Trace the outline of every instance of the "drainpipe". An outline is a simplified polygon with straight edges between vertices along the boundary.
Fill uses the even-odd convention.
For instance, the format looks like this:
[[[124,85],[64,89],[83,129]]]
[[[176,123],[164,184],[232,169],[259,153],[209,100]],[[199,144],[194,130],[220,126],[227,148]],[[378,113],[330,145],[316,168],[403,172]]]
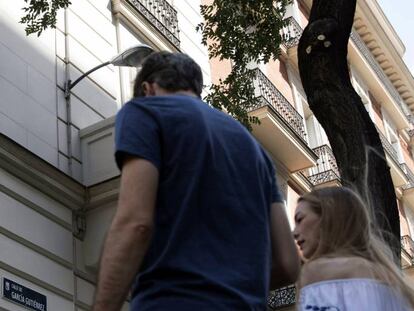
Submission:
[[[125,83],[124,78],[124,73],[121,67],[115,68],[117,71],[118,69],[119,83],[119,89],[120,95],[117,100],[117,105],[119,110],[122,106],[122,104],[126,102],[126,96],[124,88]],[[118,54],[121,50],[120,28],[120,24],[119,13],[118,13],[114,15],[115,23],[115,31],[117,50]]]
[[[65,95],[67,122],[67,141],[68,171],[68,175],[72,177],[73,176],[72,161],[72,144],[71,125],[72,121],[71,120],[71,100],[67,93]],[[64,15],[65,39],[65,84],[68,84],[70,80],[70,72],[69,67],[70,61],[69,40],[68,35],[69,37],[68,18],[68,10],[69,9],[65,8]],[[67,85],[65,85],[65,89],[67,89]]]
[[[72,149],[71,120],[71,100],[69,95],[65,93],[66,113],[66,120],[67,124],[66,129],[67,133],[67,145],[68,167],[68,175],[72,177],[73,173],[72,164]],[[65,91],[67,87],[70,80],[70,72],[69,68],[70,60],[69,45],[69,41],[68,34],[69,36],[68,17],[68,10],[66,7],[64,10],[65,52]],[[72,265],[73,287],[73,296],[72,300],[73,306],[73,310],[77,311],[76,303],[78,298],[77,295],[77,288],[76,265],[77,261],[76,242],[76,238],[72,233]],[[71,220],[75,221],[76,219]]]

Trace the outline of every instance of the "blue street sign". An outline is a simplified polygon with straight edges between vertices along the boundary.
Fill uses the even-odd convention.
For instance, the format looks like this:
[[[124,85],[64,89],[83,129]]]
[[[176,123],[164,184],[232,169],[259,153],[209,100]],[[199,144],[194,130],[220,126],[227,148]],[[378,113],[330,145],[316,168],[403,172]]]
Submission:
[[[47,297],[35,291],[17,283],[6,278],[3,278],[3,298],[23,306],[31,310],[40,311],[47,311]]]

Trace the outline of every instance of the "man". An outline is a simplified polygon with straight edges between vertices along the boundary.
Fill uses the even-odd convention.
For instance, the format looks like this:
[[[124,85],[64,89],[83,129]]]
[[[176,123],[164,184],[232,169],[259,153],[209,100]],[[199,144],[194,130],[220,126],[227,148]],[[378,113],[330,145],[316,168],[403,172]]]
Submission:
[[[137,76],[134,88],[134,99],[127,103],[118,114],[116,122],[116,161],[122,172],[118,208],[108,233],[102,257],[94,308],[95,311],[120,310],[133,281],[131,309],[140,311],[155,310],[205,311],[222,310],[265,310],[269,286],[278,287],[296,281],[299,266],[296,250],[275,180],[275,174],[271,160],[245,128],[228,115],[212,108],[200,100],[202,89],[202,75],[200,67],[186,55],[161,52],[149,55]]]

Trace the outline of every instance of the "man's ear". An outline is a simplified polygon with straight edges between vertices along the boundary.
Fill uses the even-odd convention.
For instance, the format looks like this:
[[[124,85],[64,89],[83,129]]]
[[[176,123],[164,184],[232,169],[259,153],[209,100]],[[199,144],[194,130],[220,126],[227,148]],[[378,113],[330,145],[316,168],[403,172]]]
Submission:
[[[154,96],[156,95],[155,92],[154,84],[152,84],[148,82],[144,81],[141,85],[143,92],[145,96]]]

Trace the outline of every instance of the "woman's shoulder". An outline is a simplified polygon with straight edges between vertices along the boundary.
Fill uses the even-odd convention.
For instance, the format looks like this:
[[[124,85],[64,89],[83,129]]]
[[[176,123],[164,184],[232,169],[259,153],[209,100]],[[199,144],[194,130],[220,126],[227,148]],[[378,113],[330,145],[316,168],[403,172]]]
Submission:
[[[407,301],[396,291],[391,287],[375,279],[369,278],[342,278],[322,281],[310,284],[300,289],[300,295],[298,301],[298,310],[359,310],[396,311],[407,311],[413,309],[408,307]]]
[[[302,269],[299,283],[300,287],[303,287],[310,284],[325,281],[340,279],[360,278],[373,279],[377,279],[373,263],[361,257],[322,257],[305,263]]]

